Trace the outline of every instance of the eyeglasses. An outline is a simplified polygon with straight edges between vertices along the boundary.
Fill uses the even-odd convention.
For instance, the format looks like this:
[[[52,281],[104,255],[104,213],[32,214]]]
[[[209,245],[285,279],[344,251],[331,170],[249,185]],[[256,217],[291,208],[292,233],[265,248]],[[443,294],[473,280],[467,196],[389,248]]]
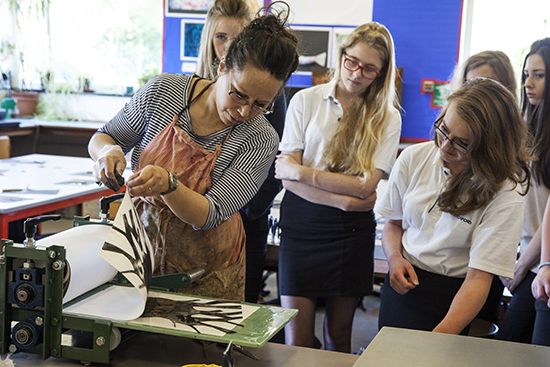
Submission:
[[[448,140],[451,144],[453,148],[462,153],[465,154],[467,153],[467,146],[462,145],[464,144],[459,143],[452,139],[442,130],[441,129],[437,123],[435,123],[434,126],[439,142],[441,143],[446,140]]]
[[[273,113],[273,110],[274,102],[272,102],[266,107],[259,105],[255,103],[254,104],[250,104],[245,98],[235,91],[231,91],[231,75],[230,78],[230,82],[228,94],[233,100],[243,106],[250,105],[252,110],[257,113],[263,114],[266,115]]]
[[[369,80],[372,80],[378,77],[380,74],[379,72],[373,69],[366,67],[361,66],[357,63],[351,59],[350,60],[344,52],[344,60],[343,67],[349,71],[354,72],[358,70],[359,68],[361,71],[361,75],[365,78]]]

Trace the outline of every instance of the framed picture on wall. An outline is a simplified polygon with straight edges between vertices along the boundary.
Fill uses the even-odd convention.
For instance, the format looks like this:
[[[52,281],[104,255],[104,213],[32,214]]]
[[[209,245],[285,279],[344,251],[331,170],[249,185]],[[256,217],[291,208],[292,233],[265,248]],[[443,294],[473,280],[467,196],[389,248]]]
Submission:
[[[208,10],[213,4],[215,0],[165,0],[165,12],[166,16],[179,17],[195,17],[204,18]]]
[[[180,51],[180,60],[182,60],[182,67],[181,71],[186,73],[195,71],[199,53],[200,43],[202,30],[204,26],[204,20],[198,20],[182,19],[181,22]]]
[[[304,72],[311,72],[314,67],[330,67],[330,54],[332,39],[331,40],[332,27],[304,26],[292,26],[292,28],[296,33],[301,43],[301,55],[299,59],[299,65],[297,71]]]

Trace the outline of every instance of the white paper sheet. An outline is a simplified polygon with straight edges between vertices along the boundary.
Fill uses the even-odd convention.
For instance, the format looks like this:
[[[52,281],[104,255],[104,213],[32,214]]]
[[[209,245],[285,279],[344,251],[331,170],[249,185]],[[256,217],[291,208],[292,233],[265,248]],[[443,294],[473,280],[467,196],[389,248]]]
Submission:
[[[96,257],[109,264],[114,269],[124,275],[133,285],[128,287],[118,286],[108,288],[70,307],[65,308],[63,312],[106,318],[116,320],[131,320],[140,316],[145,308],[148,290],[154,266],[154,257],[152,247],[134,206],[127,191],[115,217],[115,219],[107,234],[101,241],[93,254],[89,254],[90,258]]]
[[[102,291],[87,298],[63,310],[64,313],[92,316],[113,320],[131,320],[137,318],[143,313],[144,305],[144,301],[140,294],[135,287],[112,286]]]
[[[66,253],[66,260],[70,269],[70,273],[69,286],[66,293],[63,298],[63,304],[98,286],[107,282],[115,276],[118,271],[106,261],[98,256],[99,252],[108,236],[111,231],[111,227],[106,225],[91,224],[72,228],[37,241],[37,246],[43,246],[60,245],[65,247]]]

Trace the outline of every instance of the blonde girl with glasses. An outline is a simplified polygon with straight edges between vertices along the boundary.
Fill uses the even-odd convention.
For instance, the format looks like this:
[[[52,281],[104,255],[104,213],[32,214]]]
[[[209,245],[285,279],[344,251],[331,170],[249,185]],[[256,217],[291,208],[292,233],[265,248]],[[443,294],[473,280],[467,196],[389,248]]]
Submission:
[[[190,294],[243,301],[245,281],[245,234],[241,218],[237,211],[254,196],[265,179],[276,154],[279,138],[275,130],[255,106],[267,108],[279,92],[298,65],[297,38],[287,25],[289,7],[285,2],[275,2],[270,5],[271,14],[257,17],[237,35],[220,61],[216,82],[189,75],[163,74],[152,79],[138,91],[119,113],[93,136],[89,144],[89,151],[94,162],[95,178],[118,191],[117,178],[126,167],[125,154],[131,151],[131,164],[134,172],[126,184],[155,249],[155,274],[165,274],[190,271],[197,268],[205,268],[206,276],[181,291]],[[239,103],[230,96],[229,91],[234,91],[247,100],[248,104]]]
[[[267,240],[269,232],[268,221],[269,210],[275,197],[281,189],[281,182],[273,176],[276,174],[273,162],[266,179],[261,186],[257,194],[244,206],[239,210],[246,233],[246,269],[245,302],[257,303],[263,284],[263,274],[267,249]],[[257,0],[216,0],[208,12],[202,34],[199,55],[198,66],[196,74],[202,77],[214,80],[218,77],[219,60],[224,56],[231,41],[252,19],[252,12],[257,10]],[[286,109],[286,100],[283,88],[275,99],[274,104],[266,107],[253,104],[251,108],[260,113],[269,112],[265,117],[277,132],[278,136],[282,136]],[[245,107],[249,101],[234,90],[229,90],[231,98]]]
[[[528,133],[513,95],[499,83],[487,78],[475,78],[451,95],[435,124],[434,141],[413,145],[402,152],[391,173],[386,190],[376,205],[376,211],[387,219],[382,236],[382,245],[388,261],[389,271],[382,288],[379,318],[379,327],[389,326],[454,334],[467,334],[470,323],[481,309],[487,297],[494,276],[512,276],[522,226],[525,191],[522,185],[528,185],[530,178],[527,149]]]
[[[339,50],[336,66],[330,83],[299,91],[290,102],[280,149],[283,153],[276,159],[276,177],[282,179],[286,191],[281,207],[281,221],[282,233],[280,250],[279,287],[282,307],[298,308],[299,313],[285,328],[286,344],[314,347],[315,306],[319,297],[326,300],[324,336],[325,349],[350,353],[352,327],[355,310],[361,297],[372,293],[374,236],[376,225],[372,211],[376,197],[376,187],[383,174],[389,172],[395,160],[401,131],[401,116],[396,108],[394,44],[390,33],[383,25],[373,22],[357,27],[347,38]]]
[[[534,179],[525,200],[526,206],[522,237],[520,241],[520,254],[513,276],[500,278],[513,295],[512,299],[503,319],[497,338],[509,341],[516,341],[541,345],[550,346],[550,310],[545,302],[535,299],[531,291],[531,287],[537,273],[541,271],[547,272],[548,263],[539,269],[539,265],[549,261],[541,258],[541,238],[542,222],[546,204],[550,196],[550,78],[546,78],[546,74],[550,68],[550,38],[544,38],[533,43],[528,54],[525,59],[521,81],[522,89],[521,107],[524,118],[532,135],[533,154],[538,158],[532,162],[532,167]]]

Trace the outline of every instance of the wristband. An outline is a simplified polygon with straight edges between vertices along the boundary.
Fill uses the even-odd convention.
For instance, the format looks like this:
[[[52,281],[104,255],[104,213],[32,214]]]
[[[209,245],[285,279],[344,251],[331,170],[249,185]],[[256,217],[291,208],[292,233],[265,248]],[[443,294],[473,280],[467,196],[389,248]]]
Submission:
[[[546,266],[550,266],[550,262],[545,262],[538,265],[538,270],[542,269],[541,268],[541,267]]]

